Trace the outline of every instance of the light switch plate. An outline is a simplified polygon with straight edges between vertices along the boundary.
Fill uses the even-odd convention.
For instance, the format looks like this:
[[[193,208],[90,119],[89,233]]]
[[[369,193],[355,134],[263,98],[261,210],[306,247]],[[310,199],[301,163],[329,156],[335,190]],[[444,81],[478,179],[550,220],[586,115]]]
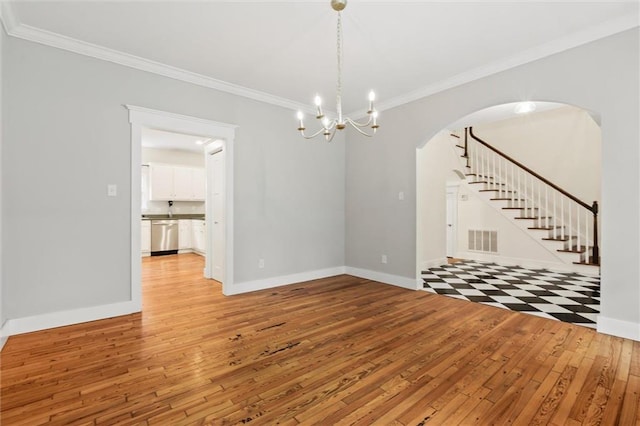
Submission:
[[[117,196],[117,185],[113,184],[109,184],[107,187],[107,195],[113,197]]]

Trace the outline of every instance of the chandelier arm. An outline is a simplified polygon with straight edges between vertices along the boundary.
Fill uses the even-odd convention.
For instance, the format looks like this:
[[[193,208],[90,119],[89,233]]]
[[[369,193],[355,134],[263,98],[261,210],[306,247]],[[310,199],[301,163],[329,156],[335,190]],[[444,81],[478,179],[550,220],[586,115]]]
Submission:
[[[306,135],[303,130],[300,131],[301,135],[306,139],[311,139],[316,137],[321,134],[325,131],[325,128],[321,128],[316,132],[311,135]]]
[[[335,120],[331,120],[328,126],[323,126],[325,125],[321,123],[323,129],[331,131],[330,130],[337,126],[337,121]]]
[[[369,126],[370,125],[372,121],[372,117],[370,113],[368,119],[366,122],[358,122],[347,117],[344,119],[347,121],[352,125],[355,127],[360,127],[360,128]]]
[[[372,137],[375,135],[371,134],[370,134],[364,131],[359,127],[354,125],[352,121],[353,120],[348,119],[348,122],[353,125],[351,126],[361,134],[367,137]],[[375,134],[375,129],[374,132]]]
[[[331,142],[333,139],[336,133],[336,129],[334,129],[331,133],[329,138],[326,139],[326,142]]]

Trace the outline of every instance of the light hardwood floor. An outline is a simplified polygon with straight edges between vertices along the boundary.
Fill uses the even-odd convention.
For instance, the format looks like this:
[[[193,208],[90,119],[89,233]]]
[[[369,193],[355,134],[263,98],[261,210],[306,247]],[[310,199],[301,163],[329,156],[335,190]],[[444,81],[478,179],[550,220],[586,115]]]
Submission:
[[[200,278],[204,261],[197,255],[161,257],[143,260],[144,313],[11,337],[2,352],[1,425],[136,424],[180,425],[185,424],[349,424],[366,425],[565,424],[640,425],[640,343],[600,334],[590,329],[423,292],[410,291],[348,276],[342,276],[225,298],[218,283]]]

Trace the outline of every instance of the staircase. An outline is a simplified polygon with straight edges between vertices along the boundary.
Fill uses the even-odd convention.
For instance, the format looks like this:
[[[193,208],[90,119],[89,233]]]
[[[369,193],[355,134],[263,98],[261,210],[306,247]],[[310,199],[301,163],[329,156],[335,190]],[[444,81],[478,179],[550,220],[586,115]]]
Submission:
[[[479,138],[473,134],[473,130],[470,126],[463,131],[450,133],[466,170],[465,175],[469,186],[479,195],[537,240],[563,263],[571,266],[572,270],[590,273],[599,273],[600,258],[598,240],[598,203],[595,201],[590,205],[581,200]]]

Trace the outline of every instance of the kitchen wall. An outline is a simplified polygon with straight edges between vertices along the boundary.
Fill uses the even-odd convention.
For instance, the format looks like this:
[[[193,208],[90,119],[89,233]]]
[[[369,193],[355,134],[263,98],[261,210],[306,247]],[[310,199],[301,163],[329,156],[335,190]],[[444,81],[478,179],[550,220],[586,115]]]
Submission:
[[[142,214],[168,214],[169,208],[167,201],[153,201],[149,200],[149,163],[160,163],[176,165],[182,165],[205,168],[205,157],[204,152],[198,153],[181,150],[176,150],[149,148],[142,147],[141,152],[141,161],[143,165],[141,172],[142,187],[141,208]],[[205,214],[205,202],[198,202],[174,201],[171,210],[173,214]]]
[[[601,211],[602,289],[601,315],[598,328],[604,331],[640,339],[640,273],[637,265],[640,259],[640,226],[639,123],[639,29],[630,30],[449,89],[381,113],[381,127],[375,140],[366,140],[352,131],[348,133],[346,177],[347,198],[346,205],[346,258],[347,266],[405,278],[415,278],[417,267],[416,246],[416,148],[422,146],[441,130],[462,117],[490,106],[525,100],[553,101],[573,105],[599,113],[601,120],[602,142],[602,207]],[[430,236],[441,232],[442,222],[437,221],[424,230],[434,251],[432,256],[445,257],[445,245]],[[430,209],[445,211],[445,198],[440,197],[426,201]],[[387,253],[389,262],[383,265],[379,259],[382,253]],[[404,191],[405,199],[400,201],[397,194]]]

